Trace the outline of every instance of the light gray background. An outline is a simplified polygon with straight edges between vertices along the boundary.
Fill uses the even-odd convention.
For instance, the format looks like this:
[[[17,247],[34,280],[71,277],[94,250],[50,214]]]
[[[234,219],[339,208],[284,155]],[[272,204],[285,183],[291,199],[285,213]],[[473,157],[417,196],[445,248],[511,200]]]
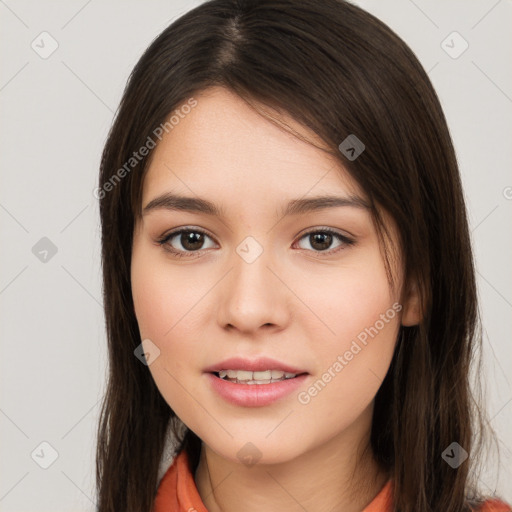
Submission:
[[[47,511],[94,510],[94,452],[99,403],[105,385],[106,347],[102,313],[98,206],[92,192],[96,185],[100,153],[130,71],[148,44],[175,18],[196,5],[199,1],[44,1],[0,0],[0,42],[1,170],[0,207],[1,246],[0,277],[1,344],[0,366],[1,390],[0,429],[2,452],[0,459],[0,511]],[[485,336],[487,407],[500,440],[502,463],[499,474],[495,456],[489,458],[489,469],[480,481],[485,492],[495,492],[511,502],[512,390],[510,379],[512,364],[510,334],[512,326],[511,226],[512,222],[511,126],[512,116],[512,1],[369,0],[356,2],[391,26],[413,49],[428,72],[439,95],[452,132],[466,192],[478,270],[478,282]],[[60,46],[48,59],[41,58],[30,46],[43,30],[49,32]],[[44,264],[31,250],[42,237],[48,237],[59,251]],[[469,48],[456,59],[447,54],[462,49],[463,40],[448,36],[455,30],[469,43]],[[41,442],[48,442],[59,456],[47,470],[35,463],[50,463],[52,450]]]

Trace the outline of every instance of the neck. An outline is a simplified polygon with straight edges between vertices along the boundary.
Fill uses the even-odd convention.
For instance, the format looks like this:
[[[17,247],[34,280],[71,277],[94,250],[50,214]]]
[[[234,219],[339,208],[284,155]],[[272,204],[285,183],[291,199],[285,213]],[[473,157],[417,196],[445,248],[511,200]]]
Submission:
[[[200,460],[195,473],[195,480],[198,491],[205,506],[209,512],[254,512],[264,510],[306,510],[313,512],[341,511],[346,512],[360,512],[369,504],[382,488],[390,476],[377,464],[369,447],[369,435],[356,441],[350,433],[342,432],[321,445],[303,452],[293,459],[274,464],[259,463],[249,467],[225,458],[212,450],[204,443],[202,444]]]

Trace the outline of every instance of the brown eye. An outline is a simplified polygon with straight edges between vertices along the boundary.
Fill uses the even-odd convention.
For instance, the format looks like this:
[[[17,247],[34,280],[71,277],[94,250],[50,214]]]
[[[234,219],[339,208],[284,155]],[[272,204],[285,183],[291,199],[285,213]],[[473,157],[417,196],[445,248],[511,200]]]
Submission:
[[[335,252],[342,249],[347,246],[353,245],[355,242],[347,237],[331,229],[326,228],[308,232],[299,239],[301,240],[305,239],[309,243],[309,247],[302,247],[300,248],[310,249],[316,252]],[[333,242],[337,240],[339,244],[332,247]]]
[[[157,242],[170,252],[178,256],[190,256],[186,253],[194,253],[209,247],[205,247],[205,243],[206,239],[212,239],[206,233],[201,230],[188,228],[175,231],[165,236]]]
[[[329,249],[330,245],[332,244],[333,238],[333,234],[320,232],[318,233],[314,233],[309,235],[309,240],[310,244],[315,250],[319,250],[321,251]]]
[[[179,241],[186,250],[196,250],[200,249],[204,242],[204,234],[202,233],[190,231],[185,231],[180,234]]]

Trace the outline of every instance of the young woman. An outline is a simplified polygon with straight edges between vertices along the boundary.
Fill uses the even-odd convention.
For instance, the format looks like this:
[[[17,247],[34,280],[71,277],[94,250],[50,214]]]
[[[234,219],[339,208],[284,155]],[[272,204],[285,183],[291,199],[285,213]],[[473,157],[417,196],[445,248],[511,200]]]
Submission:
[[[151,44],[134,68],[103,152],[98,192],[102,226],[104,298],[110,357],[109,381],[98,432],[98,512],[307,510],[356,512],[412,512],[511,511],[509,504],[480,493],[476,471],[484,428],[483,414],[474,401],[469,382],[470,363],[480,342],[474,269],[460,175],[445,118],[429,79],[410,49],[384,24],[356,6],[337,0],[209,0],[180,17]]]

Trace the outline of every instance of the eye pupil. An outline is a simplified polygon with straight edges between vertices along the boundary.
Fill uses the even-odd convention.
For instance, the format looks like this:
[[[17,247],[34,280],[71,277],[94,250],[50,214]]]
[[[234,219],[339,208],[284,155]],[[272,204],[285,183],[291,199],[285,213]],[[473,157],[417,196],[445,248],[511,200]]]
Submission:
[[[324,250],[329,248],[332,243],[332,235],[328,233],[319,232],[310,235],[311,246],[318,250]],[[318,243],[320,247],[314,245]]]
[[[204,242],[203,238],[204,236],[202,233],[189,231],[182,233],[180,242],[182,243],[183,247],[189,250],[193,250],[198,248],[197,245],[201,246]]]

